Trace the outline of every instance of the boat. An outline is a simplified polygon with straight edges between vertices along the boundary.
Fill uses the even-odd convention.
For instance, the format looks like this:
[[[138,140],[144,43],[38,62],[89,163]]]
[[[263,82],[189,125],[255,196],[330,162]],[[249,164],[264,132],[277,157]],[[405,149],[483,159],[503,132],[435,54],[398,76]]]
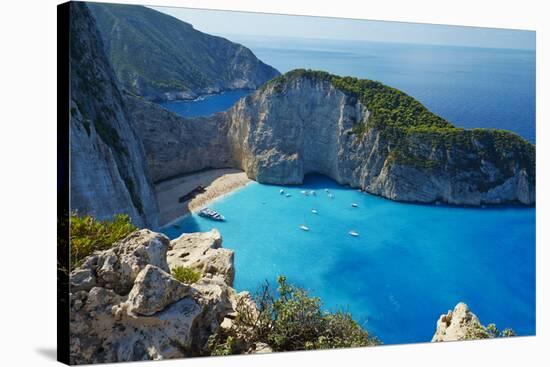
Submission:
[[[287,193],[285,196],[287,197],[291,197],[291,194]]]
[[[304,190],[302,190],[301,193],[306,196],[310,195],[309,194],[309,192]]]
[[[318,211],[316,209],[312,209],[311,212],[314,214],[318,214]]]
[[[316,196],[316,192],[313,190],[311,190],[310,193],[312,196]]]
[[[324,190],[327,194],[329,191],[326,187]]]
[[[283,195],[285,193],[284,189],[280,189],[279,193],[281,194],[279,195]]]
[[[347,233],[352,236],[357,237],[359,236],[359,233],[353,230],[351,230]]]
[[[309,227],[308,227],[303,224],[299,226],[299,228],[304,231],[309,231]]]
[[[351,206],[355,208],[359,207],[358,206],[358,204],[354,203],[352,203]]]
[[[217,221],[225,221],[225,217],[216,211],[208,208],[202,208],[198,213],[199,216],[203,217]]]
[[[331,193],[330,192],[327,196],[331,199],[335,198],[333,197],[335,196]]]

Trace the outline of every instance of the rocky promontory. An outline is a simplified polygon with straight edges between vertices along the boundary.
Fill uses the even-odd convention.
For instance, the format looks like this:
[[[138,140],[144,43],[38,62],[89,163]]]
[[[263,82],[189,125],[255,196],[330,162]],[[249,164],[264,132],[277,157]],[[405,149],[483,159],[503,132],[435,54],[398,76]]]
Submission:
[[[295,70],[272,80],[253,94],[241,99],[228,111],[205,118],[186,119],[134,97],[127,97],[138,132],[144,143],[147,159],[155,181],[202,169],[227,167],[243,169],[250,178],[262,183],[279,184],[300,184],[308,173],[325,174],[340,183],[397,201],[430,203],[439,202],[461,205],[516,203],[531,205],[535,203],[535,146],[512,132],[489,129],[463,130],[435,115],[410,96],[377,82],[305,70]]]

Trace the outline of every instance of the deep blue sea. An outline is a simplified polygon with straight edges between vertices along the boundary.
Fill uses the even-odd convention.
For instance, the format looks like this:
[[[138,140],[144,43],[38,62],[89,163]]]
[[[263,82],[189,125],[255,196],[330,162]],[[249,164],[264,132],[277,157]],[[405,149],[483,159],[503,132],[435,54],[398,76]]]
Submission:
[[[495,322],[500,328],[511,327],[520,335],[535,334],[535,208],[505,207],[480,209],[399,203],[344,187],[323,176],[309,176],[303,185],[283,188],[293,196],[287,197],[278,193],[281,187],[253,183],[208,206],[226,215],[227,222],[214,222],[194,215],[185,217],[177,223],[181,228],[169,226],[163,231],[172,239],[184,232],[206,231],[216,227],[222,234],[225,248],[234,249],[236,270],[235,287],[239,290],[255,291],[263,280],[274,281],[277,275],[285,275],[290,281],[303,287],[321,298],[326,310],[346,310],[386,344],[431,341],[438,317],[461,301],[466,302],[484,323]],[[304,196],[301,190],[316,190],[317,196]],[[347,233],[351,230],[357,231],[360,237],[352,237]],[[302,223],[310,228],[309,233],[299,229]],[[334,194],[334,199],[327,198],[326,187]]]
[[[323,176],[310,176],[304,185],[284,188],[293,195],[289,198],[279,195],[279,187],[254,183],[210,205],[228,218],[226,223],[215,223],[193,215],[179,221],[180,229],[169,227],[164,230],[172,238],[183,232],[203,231],[215,227],[222,233],[225,247],[235,250],[236,276],[235,285],[238,290],[255,290],[263,280],[273,281],[281,274],[320,297],[328,310],[345,309],[386,344],[430,341],[438,316],[462,301],[467,302],[483,323],[495,322],[500,328],[511,327],[520,335],[535,334],[535,209],[522,207],[468,208],[398,203],[343,187]],[[490,127],[512,130],[535,143],[535,53],[531,51],[337,41],[236,38],[231,39],[250,47],[259,58],[282,72],[301,67],[325,70],[333,73],[377,80],[405,91],[454,124],[463,127]],[[239,91],[206,97],[198,101],[172,102],[163,105],[185,116],[208,115],[228,108],[242,96]],[[317,197],[301,195],[302,189],[317,190]],[[324,187],[335,193],[335,199],[327,199]],[[350,237],[349,230],[359,231],[360,237]],[[297,227],[306,224],[311,230],[306,233]],[[311,209],[318,209],[318,215],[311,214]],[[353,202],[359,204],[359,208],[351,208]]]
[[[505,129],[516,132],[531,142],[535,143],[535,123],[536,51],[503,49],[388,43],[313,39],[236,36],[230,36],[230,40],[244,44],[251,49],[258,58],[283,72],[298,68],[307,68],[323,70],[336,74],[376,80],[404,91],[420,101],[431,110],[458,126],[467,128],[482,127]],[[189,117],[199,114],[209,114],[225,109],[235,103],[241,96],[237,94],[224,94],[217,96],[211,96],[199,102],[170,102],[164,106]]]
[[[247,95],[253,91],[249,90],[235,90],[233,91],[228,91],[218,94],[214,94],[202,96],[194,100],[182,100],[159,103],[163,107],[172,111],[182,116],[187,117],[209,116],[217,112],[223,111],[228,109],[232,106],[242,97]]]

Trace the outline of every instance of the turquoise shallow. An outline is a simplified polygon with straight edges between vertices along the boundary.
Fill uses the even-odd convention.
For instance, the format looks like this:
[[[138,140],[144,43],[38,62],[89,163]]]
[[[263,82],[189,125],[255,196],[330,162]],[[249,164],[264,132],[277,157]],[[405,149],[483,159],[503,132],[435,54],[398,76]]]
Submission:
[[[520,335],[535,334],[535,209],[522,207],[472,208],[398,203],[342,186],[323,176],[308,176],[303,185],[283,188],[291,197],[278,194],[282,187],[252,183],[209,206],[221,212],[228,219],[223,224],[192,215],[178,221],[179,229],[171,226],[163,230],[172,239],[184,232],[205,231],[215,227],[222,233],[225,247],[235,250],[236,277],[234,286],[239,290],[255,290],[265,280],[274,281],[277,275],[286,275],[290,281],[307,289],[321,298],[327,310],[343,309],[351,312],[354,318],[386,344],[429,341],[433,335],[438,317],[460,301],[467,302],[483,323],[495,322],[500,328],[511,327]],[[304,196],[301,190],[316,190],[317,196]],[[308,233],[299,229],[302,223],[311,229]],[[349,236],[350,229],[359,232],[359,237]],[[332,200],[326,195],[325,188],[335,195]]]

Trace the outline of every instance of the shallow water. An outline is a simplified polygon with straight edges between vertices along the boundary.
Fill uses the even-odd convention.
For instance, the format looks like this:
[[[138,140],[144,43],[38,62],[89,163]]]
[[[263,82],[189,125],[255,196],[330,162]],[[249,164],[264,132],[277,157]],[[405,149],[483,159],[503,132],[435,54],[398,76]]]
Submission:
[[[290,281],[306,288],[321,298],[327,310],[341,309],[350,311],[355,319],[386,343],[426,342],[432,338],[438,317],[460,301],[467,302],[483,323],[495,322],[500,328],[511,327],[520,335],[530,335],[535,333],[535,209],[521,207],[469,208],[398,203],[341,186],[325,176],[308,176],[303,185],[283,188],[293,196],[288,198],[278,193],[281,187],[252,183],[209,206],[221,212],[228,220],[223,223],[213,222],[195,215],[186,217],[177,222],[180,228],[168,227],[163,231],[172,239],[184,232],[205,231],[216,227],[225,239],[223,246],[235,250],[236,271],[235,286],[238,290],[255,290],[263,280],[274,281],[277,275],[286,275]],[[300,190],[316,190],[317,196],[304,196]],[[323,188],[327,188],[335,195],[334,199],[328,198]],[[307,233],[298,228],[303,223],[311,230]],[[357,231],[360,237],[352,237],[347,233],[351,230]],[[359,208],[352,208],[351,203],[357,203]]]

